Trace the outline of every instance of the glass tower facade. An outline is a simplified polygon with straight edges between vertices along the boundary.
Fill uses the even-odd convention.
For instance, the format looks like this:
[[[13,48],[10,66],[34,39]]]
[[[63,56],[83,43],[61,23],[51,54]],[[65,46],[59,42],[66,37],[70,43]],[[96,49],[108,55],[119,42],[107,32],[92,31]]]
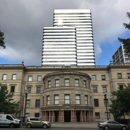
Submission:
[[[78,66],[95,65],[95,61],[94,46],[93,38],[92,21],[90,9],[82,9],[84,10],[78,9],[74,9],[66,10],[68,9],[64,10],[54,10],[53,21],[53,27],[44,27],[43,30],[43,42],[42,61],[42,66],[62,65],[71,66]]]

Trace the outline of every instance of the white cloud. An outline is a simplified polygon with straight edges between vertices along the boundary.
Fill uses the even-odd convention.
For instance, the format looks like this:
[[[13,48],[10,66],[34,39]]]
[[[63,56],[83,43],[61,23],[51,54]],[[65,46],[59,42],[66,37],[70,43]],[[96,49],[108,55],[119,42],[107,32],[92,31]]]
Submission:
[[[92,13],[93,26],[95,47],[95,52],[97,59],[101,54],[104,50],[101,50],[101,45],[106,43],[104,42],[107,41],[107,43],[114,44],[113,41],[121,34],[125,31],[125,27],[124,29],[123,24],[125,22],[127,23],[129,19],[127,17],[125,12],[129,12],[129,8],[130,2],[129,0],[93,0],[10,0],[12,1],[6,0],[1,0],[0,3],[0,28],[5,34],[5,40],[7,48],[5,49],[0,49],[0,57],[11,60],[24,60],[26,65],[41,65],[42,45],[42,28],[45,26],[53,26],[53,10],[56,9],[80,8],[88,9],[87,8],[91,9]]]

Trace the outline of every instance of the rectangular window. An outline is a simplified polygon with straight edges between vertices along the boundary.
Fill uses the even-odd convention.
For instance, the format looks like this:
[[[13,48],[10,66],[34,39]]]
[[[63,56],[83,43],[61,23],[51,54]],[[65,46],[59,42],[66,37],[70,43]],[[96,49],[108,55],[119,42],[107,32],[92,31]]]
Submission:
[[[70,104],[70,95],[69,94],[65,94],[64,96],[65,102],[65,104]]]
[[[59,104],[59,95],[54,95],[54,102],[55,104]]]
[[[34,117],[39,117],[39,113],[35,113]]]
[[[65,79],[65,86],[69,86],[69,79]]]
[[[92,80],[96,80],[96,75],[92,75]]]
[[[97,86],[93,86],[93,92],[96,93],[98,92]]]
[[[117,75],[118,79],[122,79],[122,74],[121,73],[117,73]]]
[[[2,80],[6,80],[7,78],[7,74],[3,74],[2,79]]]
[[[88,95],[85,95],[85,104],[88,105]]]
[[[41,93],[41,87],[36,87],[36,93]]]
[[[51,81],[49,79],[48,84],[48,88],[52,87],[51,86]]]
[[[47,105],[50,105],[50,96],[47,96]]]
[[[103,80],[107,80],[106,79],[105,75],[101,75],[101,79]]]
[[[105,116],[106,120],[108,115],[108,119],[110,119],[110,115],[109,112],[105,112]]]
[[[130,73],[127,73],[127,78],[130,79]]]
[[[108,108],[108,99],[107,99],[105,100],[104,101],[104,107],[106,107],[107,106]]]
[[[42,81],[42,76],[40,75],[37,76],[37,81]]]
[[[12,76],[12,80],[16,80],[16,74],[13,74]]]
[[[27,99],[27,102],[26,105],[28,109],[30,106],[30,99]]]
[[[27,87],[28,94],[29,93],[31,93],[31,87]]]
[[[32,81],[32,76],[28,76],[28,81]]]
[[[107,93],[107,87],[105,86],[101,87],[103,88],[103,93]]]
[[[55,86],[58,87],[59,85],[59,79],[56,79],[55,82]]]
[[[122,90],[123,90],[123,85],[119,85],[119,89]]]
[[[76,104],[80,104],[80,95],[78,94],[77,93],[75,97],[76,99]]]
[[[99,107],[99,104],[98,99],[94,99],[94,105],[95,107]]]
[[[11,86],[10,92],[15,92],[15,86]]]
[[[86,80],[83,80],[83,87],[86,87]]]
[[[95,112],[95,119],[100,119],[100,113],[99,112]]]
[[[26,117],[30,117],[30,113],[26,113],[25,116]]]
[[[40,99],[36,99],[35,102],[35,107],[40,107]]]
[[[79,86],[79,79],[75,79],[75,86]]]

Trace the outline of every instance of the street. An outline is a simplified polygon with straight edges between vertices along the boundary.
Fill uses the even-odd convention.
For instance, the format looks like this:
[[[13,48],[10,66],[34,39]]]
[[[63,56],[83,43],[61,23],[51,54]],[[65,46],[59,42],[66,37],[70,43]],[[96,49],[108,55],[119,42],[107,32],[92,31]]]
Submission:
[[[46,130],[70,130],[74,129],[79,130],[103,130],[98,128],[97,129],[83,128],[50,128]],[[5,128],[1,127],[0,126],[0,130],[11,130],[9,129],[14,130],[29,130],[29,129],[25,127],[17,128],[7,128],[3,127]],[[43,128],[30,128],[30,130],[32,129],[33,130],[43,130]]]

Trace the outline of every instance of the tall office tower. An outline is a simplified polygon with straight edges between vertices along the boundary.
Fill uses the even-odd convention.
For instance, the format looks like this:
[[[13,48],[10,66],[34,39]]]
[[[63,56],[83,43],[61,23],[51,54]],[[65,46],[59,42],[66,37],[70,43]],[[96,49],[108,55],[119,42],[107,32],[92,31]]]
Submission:
[[[130,63],[130,59],[128,55],[128,54],[125,53],[125,50],[123,44],[121,44],[121,45],[117,50],[112,57],[113,61],[113,63]]]
[[[54,10],[53,21],[53,27],[47,29],[46,26],[43,30],[43,47],[42,60],[42,64],[43,66],[50,65],[64,65],[71,66],[73,65],[80,66],[95,65],[95,61],[94,46],[93,38],[92,21],[90,9],[69,9],[64,10]]]

